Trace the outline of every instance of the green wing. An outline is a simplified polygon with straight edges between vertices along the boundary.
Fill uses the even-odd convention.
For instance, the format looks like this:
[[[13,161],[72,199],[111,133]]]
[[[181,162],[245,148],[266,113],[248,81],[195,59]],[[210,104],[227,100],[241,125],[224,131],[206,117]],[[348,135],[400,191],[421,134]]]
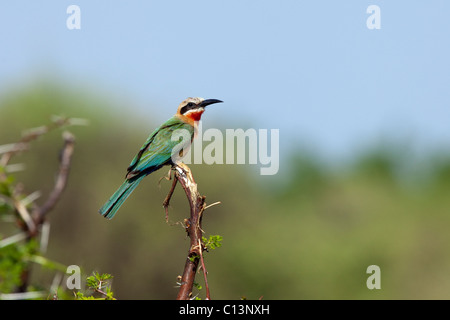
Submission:
[[[141,173],[148,174],[158,169],[164,165],[171,163],[172,152],[176,146],[178,151],[186,144],[191,142],[194,134],[194,128],[190,125],[183,122],[177,117],[174,116],[163,124],[151,134],[132,161],[127,170],[127,178],[131,178],[141,174]],[[183,137],[172,142],[172,139],[174,133],[178,136],[179,133]],[[187,133],[189,136],[189,141],[185,140]],[[182,140],[183,144],[179,144]]]

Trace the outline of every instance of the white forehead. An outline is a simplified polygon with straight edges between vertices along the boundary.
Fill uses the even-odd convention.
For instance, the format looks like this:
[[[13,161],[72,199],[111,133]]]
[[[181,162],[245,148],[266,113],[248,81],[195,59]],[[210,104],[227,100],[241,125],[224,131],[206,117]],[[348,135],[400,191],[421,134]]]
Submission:
[[[196,104],[200,103],[206,99],[199,97],[190,97],[188,98],[182,102],[183,105],[187,105],[186,104],[191,102]]]

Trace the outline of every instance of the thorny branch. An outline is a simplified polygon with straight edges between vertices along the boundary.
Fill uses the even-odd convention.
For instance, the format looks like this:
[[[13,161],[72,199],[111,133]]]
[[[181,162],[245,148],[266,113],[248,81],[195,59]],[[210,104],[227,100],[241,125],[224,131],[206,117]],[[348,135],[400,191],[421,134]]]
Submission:
[[[60,154],[60,163],[55,184],[47,199],[42,206],[35,205],[30,214],[28,206],[21,197],[16,187],[11,193],[9,201],[13,206],[19,218],[18,222],[23,231],[26,235],[26,241],[29,241],[37,236],[45,221],[46,216],[54,207],[60,198],[67,183],[75,141],[74,136],[68,132],[64,132],[63,135],[64,144]],[[20,152],[28,149],[29,143],[44,134],[54,129],[77,122],[82,123],[77,119],[63,118],[57,117],[51,124],[30,130],[24,135],[20,141],[5,148],[0,159],[0,167],[6,168],[13,156]],[[18,289],[19,292],[25,292],[28,286],[29,268],[26,268],[21,277],[21,285]],[[4,181],[8,178],[6,170],[0,171],[0,182]]]
[[[0,152],[3,154],[0,160],[0,166],[5,167],[13,156],[20,152],[28,149],[29,143],[35,140],[41,136],[54,129],[69,125],[86,125],[86,120],[82,119],[59,117],[54,117],[54,118],[51,124],[27,130],[19,142],[7,146],[7,150]],[[1,175],[0,178],[4,178],[4,174]]]
[[[191,299],[192,291],[196,273],[200,261],[204,276],[206,291],[206,299],[210,300],[210,293],[207,278],[207,272],[205,267],[202,253],[205,249],[202,239],[202,235],[203,231],[201,227],[203,212],[206,208],[205,197],[200,195],[190,169],[185,165],[181,163],[173,166],[174,173],[174,181],[168,195],[164,201],[163,205],[166,211],[166,220],[167,218],[167,209],[176,185],[178,181],[184,190],[188,199],[190,207],[190,218],[185,220],[185,227],[187,234],[190,238],[190,246],[183,273],[181,277],[180,285],[180,289],[177,296],[177,300],[187,300]]]
[[[72,134],[68,132],[63,133],[64,144],[63,148],[61,152],[60,163],[59,169],[56,181],[54,187],[45,203],[41,206],[32,211],[32,215],[34,222],[38,225],[42,224],[44,220],[47,213],[52,210],[60,198],[66,186],[70,168],[72,156],[74,149],[75,138]]]

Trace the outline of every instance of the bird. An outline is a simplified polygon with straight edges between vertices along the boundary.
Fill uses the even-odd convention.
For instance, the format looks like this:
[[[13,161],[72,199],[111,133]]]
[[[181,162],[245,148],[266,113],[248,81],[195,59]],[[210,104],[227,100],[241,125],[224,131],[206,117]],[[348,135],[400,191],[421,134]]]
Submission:
[[[223,101],[216,99],[206,99],[198,97],[189,97],[179,104],[176,114],[169,119],[151,133],[131,162],[127,169],[124,182],[102,207],[100,208],[99,213],[108,219],[112,219],[124,202],[146,176],[166,165],[174,166],[176,164],[172,158],[173,150],[181,142],[172,140],[172,134],[178,130],[187,130],[190,136],[190,140],[183,143],[190,144],[196,135],[199,122],[206,106],[217,103],[222,103]],[[183,145],[183,149],[187,146]]]

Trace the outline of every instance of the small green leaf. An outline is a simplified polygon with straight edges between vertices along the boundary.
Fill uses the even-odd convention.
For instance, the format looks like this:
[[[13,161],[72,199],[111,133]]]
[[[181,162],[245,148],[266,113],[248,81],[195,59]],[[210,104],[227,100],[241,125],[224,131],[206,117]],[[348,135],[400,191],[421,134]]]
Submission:
[[[93,289],[97,288],[98,284],[97,280],[95,276],[91,276],[87,277],[86,281],[88,282],[86,283],[89,288]]]
[[[197,255],[193,255],[187,258],[192,262],[193,262],[200,257]]]
[[[206,248],[209,249],[213,250],[217,248],[221,247],[222,243],[223,237],[219,235],[211,235],[208,240],[204,237],[202,237],[202,240]]]

